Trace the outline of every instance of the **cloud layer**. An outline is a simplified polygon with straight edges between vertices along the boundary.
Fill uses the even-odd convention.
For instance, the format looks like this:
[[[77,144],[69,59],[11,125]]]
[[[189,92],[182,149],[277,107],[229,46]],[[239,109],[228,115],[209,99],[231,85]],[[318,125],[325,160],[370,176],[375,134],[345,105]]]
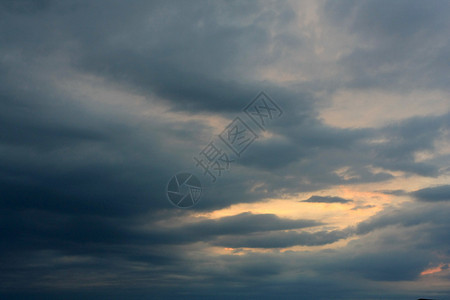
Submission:
[[[7,299],[39,298],[90,299],[174,299],[185,298],[225,299],[381,299],[449,298],[449,272],[444,266],[449,264],[450,135],[449,20],[450,4],[443,1],[341,1],[217,2],[134,1],[62,2],[21,0],[0,2],[0,295]],[[238,115],[259,135],[240,158],[234,155],[231,167],[212,184],[192,159]],[[194,172],[203,183],[203,197],[194,209],[180,210],[171,206],[166,197],[167,180],[180,171]],[[241,110],[262,90],[283,109],[283,115],[262,131]]]

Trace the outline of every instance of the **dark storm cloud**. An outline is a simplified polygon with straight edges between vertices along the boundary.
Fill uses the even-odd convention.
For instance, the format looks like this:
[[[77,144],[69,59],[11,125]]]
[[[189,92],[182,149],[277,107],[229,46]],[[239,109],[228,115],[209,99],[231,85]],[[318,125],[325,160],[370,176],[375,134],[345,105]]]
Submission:
[[[377,182],[392,179],[394,175],[383,171],[373,171],[372,167],[393,171],[401,171],[422,176],[435,177],[446,172],[438,158],[432,160],[416,161],[416,154],[422,151],[435,151],[436,143],[446,138],[445,133],[449,128],[449,114],[439,116],[427,117],[415,117],[387,125],[377,129],[340,129],[329,127],[311,118],[299,119],[299,125],[287,124],[282,128],[278,129],[279,137],[257,143],[245,153],[245,158],[238,163],[248,166],[271,170],[270,180],[265,180],[267,190],[272,191],[282,190],[287,191],[313,191],[335,184],[344,184],[360,182]],[[336,171],[342,168],[347,169],[341,175]],[[299,184],[299,177],[309,184]],[[291,182],[286,175],[292,175],[295,180]]]
[[[339,197],[327,196],[319,196],[315,195],[305,200],[302,200],[302,202],[319,203],[348,203],[353,201]]]
[[[376,145],[372,145],[370,150],[375,156],[373,161],[374,165],[393,171],[403,171],[420,175],[434,177],[439,174],[440,165],[433,162],[417,162],[414,155],[418,152],[427,150],[431,151],[435,149],[435,142],[444,137],[443,131],[450,129],[449,117],[449,113],[436,117],[415,117],[384,127],[377,133],[378,137],[386,139],[386,142]]]
[[[152,246],[164,244],[180,245],[190,243],[212,241],[221,236],[238,236],[245,234],[314,227],[322,224],[311,220],[292,220],[280,218],[271,214],[256,215],[245,213],[236,216],[226,217],[216,220],[206,220],[165,228],[160,226],[149,230],[141,230],[142,226],[146,225],[143,221],[128,219],[121,217],[108,217],[88,216],[74,209],[71,215],[63,215],[41,210],[29,210],[14,214],[7,210],[3,212],[0,224],[5,228],[14,228],[14,230],[4,232],[1,238],[2,245],[0,249],[4,254],[16,255],[23,251],[22,247],[27,244],[26,251],[39,251],[47,249],[53,249],[74,254],[78,254],[87,252],[93,255],[98,255],[103,252],[114,253],[116,248],[128,245],[139,246]],[[322,232],[322,236],[308,235],[302,238],[308,239],[308,243],[326,243]],[[151,222],[150,227],[156,227]],[[108,250],[109,246],[114,248]]]
[[[298,233],[294,231],[282,232],[273,232],[261,234],[255,234],[243,236],[235,236],[221,237],[214,241],[213,244],[225,247],[240,248],[285,248],[299,245],[304,246],[313,246],[330,244],[342,239],[348,238],[350,231],[344,231],[336,230],[334,231],[323,231],[311,233],[305,232]]]
[[[443,185],[439,186],[427,188],[426,188],[418,190],[412,193],[413,196],[420,201],[427,202],[429,202],[450,201],[450,185]]]
[[[240,235],[239,231],[234,232],[234,235],[220,237],[211,243],[227,247],[238,248],[242,247],[271,248],[278,248],[289,247],[297,245],[322,245],[332,243],[342,239],[345,239],[353,235],[365,235],[394,226],[401,228],[408,228],[413,227],[422,232],[419,242],[422,243],[421,248],[429,248],[439,245],[443,246],[448,241],[448,237],[444,232],[450,225],[448,221],[447,214],[448,206],[443,205],[431,206],[416,205],[408,203],[398,208],[387,208],[369,219],[358,224],[355,228],[351,227],[341,230],[325,231],[313,232],[315,233],[288,231],[282,232],[261,230],[260,234],[256,231],[252,234]],[[360,207],[356,209],[369,208],[375,207],[371,205]],[[299,222],[305,222],[300,219]],[[272,229],[276,230],[276,226]]]
[[[424,224],[444,225],[449,226],[446,215],[448,214],[447,210],[448,206],[424,206],[422,205],[418,206],[413,203],[408,203],[399,208],[394,208],[386,209],[365,221],[358,224],[355,231],[359,234],[366,234],[375,230],[392,226],[400,226],[409,227]]]
[[[325,15],[329,17],[333,24],[344,27],[348,32],[356,35],[358,44],[351,53],[341,58],[341,64],[351,78],[349,86],[360,88],[381,87],[385,89],[433,88],[448,89],[450,79],[446,70],[448,68],[450,43],[447,33],[443,28],[448,28],[449,23],[448,14],[450,7],[449,3],[445,1],[434,1],[430,2],[414,1],[346,1],[339,3],[330,0],[325,6]]]
[[[71,12],[69,18],[76,19],[98,12],[98,17],[88,19],[84,26],[73,26],[71,22],[63,24],[70,37],[80,44],[79,52],[75,53],[75,65],[81,69],[104,76],[114,81],[128,84],[138,91],[147,94],[152,94],[172,103],[174,110],[182,110],[235,111],[241,109],[242,101],[251,101],[256,91],[277,86],[267,82],[263,86],[240,75],[255,67],[259,57],[270,56],[269,47],[279,37],[270,35],[270,28],[280,26],[295,20],[295,14],[286,6],[273,5],[271,12],[261,3],[248,3],[234,2],[232,6],[222,2],[214,3],[202,2],[195,5],[185,3],[165,2],[155,3],[134,2],[130,5],[118,4],[116,9],[128,12],[119,14],[114,10],[104,10],[102,6],[91,4],[81,5]],[[234,16],[235,23],[224,22],[223,18]],[[109,20],[115,18],[114,24]]]
[[[5,0],[0,4],[0,8],[1,7],[7,11],[9,11],[15,13],[22,13],[27,14],[41,11],[49,7],[51,2],[50,0],[40,0],[36,1],[26,0],[21,0],[17,1],[11,0]]]
[[[406,191],[402,190],[379,190],[381,191],[376,191],[378,192],[389,195],[401,196],[409,194]]]
[[[418,278],[421,272],[429,264],[429,257],[424,253],[407,251],[406,249],[394,251],[390,250],[385,252],[380,249],[382,251],[362,253],[350,258],[346,258],[342,257],[336,267],[339,269],[344,268],[350,272],[354,272],[368,279],[379,281],[396,281],[413,280]],[[335,267],[331,262],[329,271],[333,273]]]
[[[202,234],[238,234],[264,231],[281,230],[309,227],[321,225],[323,223],[311,220],[296,220],[284,219],[272,214],[264,214],[256,215],[249,213],[243,213],[238,215],[229,217],[224,217],[217,220],[206,220],[192,226],[188,226],[185,230]]]
[[[377,206],[373,205],[358,205],[354,207],[353,206],[352,210],[367,209],[373,208]]]
[[[66,33],[57,37],[77,44],[81,49],[63,48],[58,51],[67,51],[77,67],[106,77],[114,81],[134,86],[134,90],[171,101],[175,110],[186,110],[235,111],[241,109],[244,103],[252,98],[260,83],[240,82],[231,78],[241,70],[240,63],[230,64],[226,58],[237,58],[233,53],[225,50],[234,45],[240,53],[252,53],[266,49],[270,43],[267,32],[271,25],[282,26],[278,17],[289,13],[289,8],[280,8],[276,15],[268,14],[264,6],[240,4],[226,9],[227,13],[246,12],[238,16],[238,20],[234,26],[219,24],[223,6],[182,7],[171,4],[140,4],[136,2],[131,5],[124,6],[117,4],[118,9],[141,16],[146,5],[151,9],[150,23],[142,27],[138,17],[132,22],[114,10],[105,10],[100,6],[84,3],[70,10],[64,5],[56,9],[66,10],[67,20],[60,19],[55,13],[43,22],[34,15],[29,15],[29,23],[20,23],[7,14],[13,28],[22,29],[34,23],[41,24],[30,28],[35,34],[45,36],[48,40],[39,41],[42,45],[52,44],[56,33],[44,34],[46,29],[52,22],[60,25],[57,30]],[[323,125],[315,119],[312,103],[317,100],[307,93],[279,87],[266,81],[265,87],[270,89],[271,93],[289,114],[272,130],[285,138],[258,142],[250,150],[241,164],[271,170],[297,164],[297,170],[290,175],[300,175],[316,184],[298,187],[298,181],[291,184],[303,190],[313,190],[340,183],[382,181],[393,177],[387,173],[373,173],[367,169],[367,157],[361,156],[355,161],[355,154],[366,149],[359,149],[362,139],[373,135],[369,130],[342,130]],[[45,140],[45,128],[37,123],[22,130],[31,134],[35,129],[42,145],[48,145],[66,139],[72,135],[90,137],[96,144],[102,139],[110,138],[104,144],[110,144],[111,139],[123,144],[116,132],[124,129],[122,124],[116,124],[105,136],[105,124],[73,129],[62,122],[57,125],[61,131],[59,138]],[[411,160],[413,149],[406,157],[400,148],[397,155],[391,159],[392,151],[382,155],[378,164],[386,168],[394,168],[422,174],[436,175],[436,166],[416,163]],[[261,195],[250,195],[245,192],[251,187],[240,177],[234,175],[223,187],[236,185],[241,197],[222,195],[214,197],[216,201],[203,204],[210,208],[230,205],[235,202],[246,202],[260,199]],[[333,171],[344,166],[351,166],[351,170],[356,176],[346,180],[338,177]],[[9,44],[19,47],[24,45],[22,55],[26,58],[27,51],[33,49],[22,39],[12,36]],[[270,190],[275,191],[288,187],[290,183],[281,179],[272,181]],[[160,19],[164,13],[176,14],[182,10],[185,17],[169,21]],[[81,26],[74,26],[72,20],[96,14],[98,11],[98,17],[86,20]],[[23,142],[32,142],[32,138],[24,138],[10,134],[4,138],[16,138]],[[253,25],[245,25],[247,13],[256,20]],[[199,25],[192,25],[190,16],[198,16]],[[256,31],[263,39],[246,39],[249,35],[253,36]],[[171,39],[171,35],[180,36],[180,29],[184,39]],[[269,20],[268,24],[257,21],[259,17]],[[255,181],[268,179],[255,174]],[[54,125],[49,125],[49,130],[55,131]],[[58,111],[50,111],[48,115],[54,115]],[[136,43],[144,48],[131,46]],[[191,47],[185,46],[189,39]],[[112,173],[106,169],[102,174]],[[95,116],[86,116],[87,121]],[[131,133],[134,128],[126,128]],[[208,42],[214,36],[215,41]],[[432,143],[431,137],[426,143]],[[156,158],[157,154],[148,155]],[[32,55],[43,55],[39,52]]]
[[[261,214],[257,215],[249,213],[243,213],[238,215],[228,217],[224,217],[217,220],[203,220],[189,224],[181,224],[181,226],[174,226],[170,228],[151,230],[147,233],[142,233],[143,238],[147,236],[148,242],[152,244],[176,244],[198,242],[206,242],[211,241],[221,236],[228,236],[236,238],[237,235],[275,231],[313,227],[323,224],[313,220],[292,220],[281,218],[271,214]]]
[[[436,251],[448,256],[448,246],[449,238],[447,233],[450,223],[447,217],[449,206],[445,203],[441,203],[431,206],[418,205],[412,202],[407,202],[398,207],[389,207],[369,219],[358,224],[354,232],[359,236],[348,243],[344,248],[329,252],[323,251],[321,256],[322,262],[316,265],[317,269],[326,274],[339,274],[344,270],[370,280],[381,281],[393,281],[414,280],[419,278],[421,272],[433,264],[439,264],[443,258],[436,254]],[[349,228],[350,233],[353,229]]]
[[[299,21],[296,11],[284,2],[209,2],[189,3],[160,1],[102,2],[3,1],[0,5],[0,243],[1,290],[11,299],[11,288],[30,291],[29,287],[74,288],[85,299],[99,297],[85,290],[87,286],[117,298],[133,298],[129,291],[110,292],[121,286],[144,288],[141,294],[183,298],[211,297],[220,290],[227,299],[236,295],[272,298],[274,294],[293,299],[303,296],[315,299],[346,298],[370,298],[374,291],[362,284],[356,289],[353,280],[414,280],[430,262],[435,262],[434,249],[448,254],[447,186],[423,189],[412,193],[419,201],[410,207],[388,208],[352,229],[309,231],[325,224],[317,220],[291,220],[271,214],[241,214],[212,220],[192,218],[196,213],[308,191],[315,192],[329,186],[386,181],[395,177],[391,174],[374,168],[432,177],[443,174],[441,157],[417,163],[414,156],[421,151],[431,151],[449,128],[449,115],[415,118],[377,128],[343,129],[326,125],[320,120],[318,111],[324,102],[315,92],[333,90],[340,84],[349,87],[400,87],[447,88],[448,40],[446,31],[448,4],[440,1],[425,5],[419,2],[395,3],[357,2],[325,5],[326,14],[345,30],[356,34],[359,46],[340,58],[339,65],[344,71],[337,82],[278,83],[258,78],[263,69],[290,58],[289,53],[301,56],[309,41],[306,36],[285,29]],[[258,140],[219,182],[205,190],[203,199],[193,211],[179,211],[171,207],[164,195],[167,180],[180,169],[193,167],[192,156],[202,149],[213,130],[203,121],[135,115],[125,108],[134,104],[126,95],[119,107],[105,99],[98,100],[88,92],[74,95],[62,87],[72,86],[77,78],[102,79],[104,91],[114,87],[126,94],[143,96],[143,111],[153,111],[156,105],[168,105],[167,112],[185,113],[184,117],[200,113],[232,119],[260,90],[265,90],[286,112],[269,130],[271,137]],[[341,251],[329,250],[314,253],[276,252],[278,247],[327,245],[355,235],[360,235]],[[242,256],[209,254],[203,249],[210,246],[275,249],[270,253],[258,254],[238,248]],[[350,203],[346,198],[313,196],[307,202]],[[314,65],[321,59],[312,55],[308,60]],[[68,299],[72,295],[60,294],[53,297]],[[38,295],[27,291],[27,299]],[[340,277],[350,278],[351,285]]]

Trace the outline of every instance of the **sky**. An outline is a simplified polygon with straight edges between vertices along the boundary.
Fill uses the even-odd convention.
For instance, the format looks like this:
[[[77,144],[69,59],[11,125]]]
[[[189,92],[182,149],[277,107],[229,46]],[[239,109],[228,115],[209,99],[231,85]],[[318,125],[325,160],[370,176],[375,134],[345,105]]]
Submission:
[[[349,1],[52,1],[6,0],[0,2],[0,299],[450,299],[450,1]],[[201,196],[191,208],[179,208],[168,200],[175,175],[190,174],[201,184]],[[219,150],[223,171],[203,166],[194,160],[209,153],[213,144]],[[231,130],[237,124],[254,138],[237,137],[228,145]],[[180,183],[174,187],[181,195],[191,188]],[[230,151],[234,145],[243,151]]]

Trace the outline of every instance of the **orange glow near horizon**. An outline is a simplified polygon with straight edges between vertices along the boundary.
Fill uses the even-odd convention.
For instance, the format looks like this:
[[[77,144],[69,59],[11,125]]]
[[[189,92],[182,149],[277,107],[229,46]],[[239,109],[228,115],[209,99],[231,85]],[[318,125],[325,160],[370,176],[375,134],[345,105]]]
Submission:
[[[442,263],[440,264],[436,267],[431,268],[427,269],[420,273],[420,275],[428,275],[440,272],[443,270],[443,267],[447,266],[446,264]]]

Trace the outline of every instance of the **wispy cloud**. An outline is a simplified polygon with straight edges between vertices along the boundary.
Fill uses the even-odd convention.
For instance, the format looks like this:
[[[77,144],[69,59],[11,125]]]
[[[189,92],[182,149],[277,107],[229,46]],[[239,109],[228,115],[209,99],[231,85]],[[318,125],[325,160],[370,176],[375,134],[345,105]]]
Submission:
[[[312,196],[305,200],[302,200],[302,202],[319,203],[348,203],[353,201],[351,200],[345,199],[340,197],[328,196]]]

